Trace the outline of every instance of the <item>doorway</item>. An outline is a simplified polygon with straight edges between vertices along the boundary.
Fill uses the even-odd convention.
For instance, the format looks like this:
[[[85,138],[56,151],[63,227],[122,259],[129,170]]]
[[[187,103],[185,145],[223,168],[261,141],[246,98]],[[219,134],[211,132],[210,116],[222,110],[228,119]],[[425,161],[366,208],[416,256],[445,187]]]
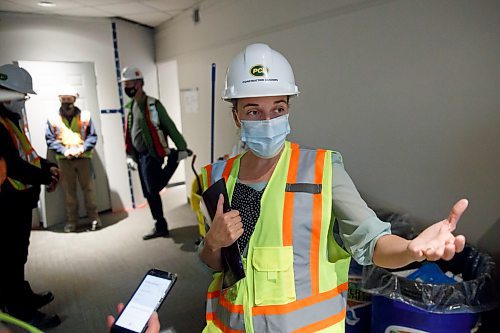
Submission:
[[[79,95],[75,105],[82,110],[86,110],[90,112],[98,137],[92,160],[96,198],[98,211],[105,211],[111,208],[109,187],[105,171],[105,163],[101,125],[96,86],[96,77],[93,62],[64,62],[42,61],[18,61],[19,65],[27,70],[33,78],[33,86],[37,95],[32,95],[30,100],[26,101],[26,119],[29,138],[34,148],[40,156],[55,161],[54,156],[50,151],[48,155],[45,137],[46,122],[50,115],[59,112],[60,103],[58,97],[58,93],[61,88],[69,85],[76,89]],[[48,193],[43,190],[40,196],[39,217],[45,228],[56,224],[65,223],[66,219],[64,192],[60,185],[54,193]],[[79,210],[80,218],[86,215],[82,192],[78,186]]]

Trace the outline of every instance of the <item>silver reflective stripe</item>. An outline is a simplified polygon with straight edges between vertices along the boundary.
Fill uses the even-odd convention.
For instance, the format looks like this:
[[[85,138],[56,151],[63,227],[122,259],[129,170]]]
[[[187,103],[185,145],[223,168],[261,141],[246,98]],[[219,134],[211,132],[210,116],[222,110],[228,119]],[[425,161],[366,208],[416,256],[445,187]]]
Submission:
[[[301,148],[300,151],[298,168],[297,173],[296,183],[314,183],[315,171],[315,167],[316,157],[317,153],[316,150],[305,149]]]
[[[149,106],[149,109],[151,120],[155,127],[157,132],[160,143],[162,146],[164,150],[167,156],[170,152],[168,147],[168,143],[162,130],[161,130],[159,117],[158,112],[155,106],[156,100],[152,97],[148,96],[147,102]]]
[[[207,300],[207,313],[215,313],[215,317],[227,327],[232,329],[241,331],[245,331],[244,320],[244,314],[236,313],[232,313],[222,306],[223,305],[218,304],[219,298],[213,298]]]
[[[87,111],[81,111],[80,116],[79,114],[81,126],[80,130],[80,134],[83,141],[85,141],[86,137],[86,131],[88,127],[90,120],[90,113]]]
[[[293,232],[294,268],[295,288],[297,301],[312,295],[310,264],[311,234],[312,224],[313,200],[313,195],[309,193],[294,192],[293,215]],[[304,183],[313,184],[315,175],[316,150],[300,149],[297,173],[296,183]]]
[[[225,160],[223,161],[219,161],[213,164],[212,165],[211,180],[211,184],[209,184],[209,186],[213,184],[221,178],[227,161]]]
[[[284,314],[272,315],[261,315],[253,316],[253,320],[254,332],[278,332],[282,333],[289,332],[293,332],[309,325],[317,323],[321,321],[326,320],[342,312],[346,308],[347,292],[346,290],[337,296],[301,309]],[[344,319],[342,315],[340,319]]]
[[[151,97],[148,96],[147,102],[149,107],[150,117],[151,115],[151,120],[155,126],[155,127],[159,127],[160,121],[159,123],[159,118],[158,113],[155,106],[155,99]]]
[[[207,298],[206,305],[206,313],[214,313],[217,307],[217,305],[219,298]]]

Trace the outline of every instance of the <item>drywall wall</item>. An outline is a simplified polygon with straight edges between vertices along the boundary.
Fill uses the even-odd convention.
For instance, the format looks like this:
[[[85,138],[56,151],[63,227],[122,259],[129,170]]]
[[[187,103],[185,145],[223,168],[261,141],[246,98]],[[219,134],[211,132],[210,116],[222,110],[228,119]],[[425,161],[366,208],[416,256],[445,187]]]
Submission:
[[[58,16],[0,13],[0,63],[8,63],[19,60],[73,62],[92,62],[95,66],[99,109],[115,112],[120,109],[120,101],[118,91],[112,31],[112,20],[104,18],[85,18]],[[143,70],[146,83],[146,90],[154,96],[158,96],[156,66],[154,60],[154,41],[152,29],[120,20],[115,20],[119,53],[122,66],[134,64]],[[101,119],[106,123],[104,132],[99,128],[100,141],[108,142],[116,148],[112,150],[106,149],[103,161],[108,178],[111,193],[112,209],[117,210],[132,208],[132,203],[126,167],[124,163],[125,157],[123,142],[123,130],[120,123],[116,123],[114,113],[101,113]],[[133,174],[135,200],[138,205],[144,203],[137,174]]]
[[[371,203],[407,213],[422,226],[446,217],[454,201],[462,197],[470,198],[470,205],[457,230],[466,234],[469,241],[490,251],[500,253],[498,242],[486,237],[491,230],[498,230],[500,193],[500,93],[500,2],[491,0],[477,1],[341,1],[257,0],[253,1],[207,0],[200,4],[200,23],[194,24],[189,11],[161,25],[156,32],[156,61],[161,62],[175,59],[178,64],[180,89],[198,88],[199,113],[182,113],[183,131],[189,144],[199,156],[198,167],[210,161],[210,72],[212,63],[217,63],[215,150],[216,157],[228,152],[236,141],[236,132],[229,113],[229,105],[220,100],[225,70],[233,56],[247,44],[257,42],[267,43],[287,56],[293,66],[301,94],[291,101],[291,139],[310,146],[331,148],[342,152],[347,169],[365,198]]]

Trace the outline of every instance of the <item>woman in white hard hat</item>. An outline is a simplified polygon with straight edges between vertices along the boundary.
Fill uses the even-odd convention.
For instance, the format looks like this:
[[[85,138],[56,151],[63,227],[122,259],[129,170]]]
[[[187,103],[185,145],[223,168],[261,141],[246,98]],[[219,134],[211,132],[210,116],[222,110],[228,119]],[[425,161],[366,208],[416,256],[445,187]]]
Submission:
[[[228,69],[223,99],[232,103],[232,114],[242,140],[249,147],[247,152],[228,160],[209,165],[203,169],[204,188],[208,187],[220,178],[225,178],[232,211],[222,213],[223,197],[219,198],[218,209],[207,234],[200,255],[203,262],[216,271],[208,292],[205,332],[344,332],[349,260],[351,256],[359,263],[365,265],[373,263],[386,268],[402,267],[414,261],[448,259],[464,249],[465,237],[452,235],[458,220],[468,205],[466,199],[461,200],[454,205],[448,218],[432,225],[411,241],[390,234],[390,223],[381,222],[360,196],[343,166],[341,154],[330,150],[305,148],[285,140],[289,132],[289,99],[299,93],[290,64],[282,55],[264,44],[252,44],[235,57]],[[227,289],[222,289],[222,272],[221,249],[235,242],[239,244],[246,276]],[[340,233],[348,254],[333,239],[333,225],[335,218],[339,221]]]

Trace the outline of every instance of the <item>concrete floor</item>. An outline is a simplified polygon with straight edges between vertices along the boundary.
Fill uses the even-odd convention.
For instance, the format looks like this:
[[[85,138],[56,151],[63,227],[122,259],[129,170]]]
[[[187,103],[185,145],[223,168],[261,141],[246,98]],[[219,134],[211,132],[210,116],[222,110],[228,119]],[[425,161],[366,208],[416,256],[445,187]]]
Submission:
[[[115,307],[118,302],[126,302],[147,270],[153,267],[177,273],[178,281],[159,311],[163,332],[200,332],[204,325],[204,314],[205,294],[211,278],[209,273],[198,260],[194,243],[198,236],[197,219],[186,201],[184,185],[166,189],[162,195],[164,207],[171,232],[171,238],[160,238],[144,242],[141,237],[152,229],[153,223],[148,206],[128,212],[102,214],[104,228],[94,232],[86,232],[86,226],[82,225],[77,233],[66,234],[62,232],[62,226],[57,226],[52,230],[33,231],[31,237],[30,253],[27,266],[27,278],[36,292],[48,289],[54,292],[56,300],[41,310],[45,312],[59,314],[63,321],[60,326],[49,331],[54,333],[63,332],[106,332],[105,315],[115,313]]]

